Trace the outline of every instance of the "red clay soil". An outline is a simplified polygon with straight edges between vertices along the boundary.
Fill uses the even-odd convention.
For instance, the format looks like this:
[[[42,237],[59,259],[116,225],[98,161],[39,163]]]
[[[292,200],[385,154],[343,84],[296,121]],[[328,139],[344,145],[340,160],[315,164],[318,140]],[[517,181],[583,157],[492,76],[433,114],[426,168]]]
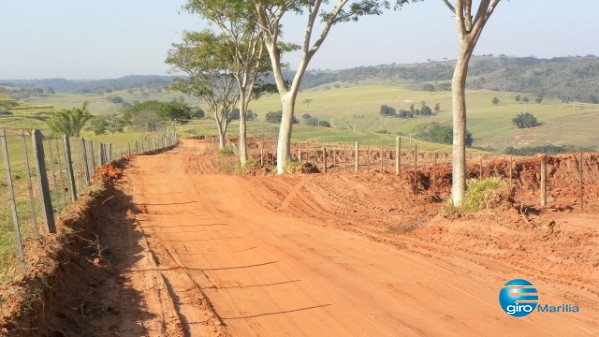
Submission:
[[[197,140],[183,140],[180,146],[166,153],[133,157],[112,189],[108,189],[96,203],[88,219],[95,224],[86,232],[98,235],[100,246],[85,257],[70,257],[82,264],[80,285],[74,289],[61,287],[49,301],[44,324],[30,324],[34,329],[25,332],[21,318],[20,329],[4,325],[4,331],[19,332],[13,336],[517,336],[599,336],[599,232],[597,225],[599,218],[599,166],[595,157],[586,158],[585,211],[579,211],[576,166],[565,156],[550,159],[550,208],[534,207],[538,200],[537,159],[519,160],[514,166],[515,200],[499,203],[496,207],[466,215],[444,211],[450,181],[448,167],[403,172],[402,178],[388,173],[353,174],[349,173],[237,176],[217,173],[233,167],[216,152],[213,143]],[[528,279],[539,291],[539,303],[553,305],[569,304],[580,307],[579,313],[534,313],[521,319],[508,316],[498,304],[498,293],[507,281],[517,278]],[[508,165],[499,160],[482,173],[486,176],[506,175]],[[115,179],[122,172],[109,167],[101,172]],[[79,245],[92,247],[94,236]],[[69,270],[65,283],[76,275]]]

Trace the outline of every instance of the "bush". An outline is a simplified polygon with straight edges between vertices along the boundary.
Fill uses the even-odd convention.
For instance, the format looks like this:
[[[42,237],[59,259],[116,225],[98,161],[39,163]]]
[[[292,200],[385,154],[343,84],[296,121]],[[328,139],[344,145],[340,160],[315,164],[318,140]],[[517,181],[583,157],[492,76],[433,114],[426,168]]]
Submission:
[[[282,117],[282,111],[278,110],[280,111],[271,111],[267,113],[265,117],[267,122],[274,123],[281,123]],[[295,116],[293,116],[292,124],[298,124],[299,122]]]
[[[331,124],[327,121],[319,121],[317,126],[324,127],[330,128],[331,126]]]
[[[432,142],[444,144],[453,144],[453,129],[451,125],[442,125],[436,122],[421,126],[417,135],[420,139]],[[465,143],[467,147],[471,147],[473,143],[473,138],[471,132],[466,132],[466,138]]]
[[[521,113],[512,119],[512,123],[518,127],[519,128],[531,128],[540,125],[540,124],[537,119],[532,113],[528,112],[523,112],[525,113]]]
[[[490,178],[480,181],[472,181],[468,183],[468,187],[461,207],[459,208],[463,211],[468,211],[473,212],[485,209],[495,208],[504,202],[513,200],[513,189],[510,188],[507,183],[497,178]]]

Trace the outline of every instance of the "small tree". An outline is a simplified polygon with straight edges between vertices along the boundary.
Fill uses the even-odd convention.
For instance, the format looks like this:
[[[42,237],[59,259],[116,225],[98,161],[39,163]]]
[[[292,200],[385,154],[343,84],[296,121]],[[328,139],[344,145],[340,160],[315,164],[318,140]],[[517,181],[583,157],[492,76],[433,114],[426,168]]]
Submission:
[[[125,124],[125,120],[120,116],[115,113],[103,116],[97,116],[93,117],[90,121],[90,129],[97,135],[109,133],[115,133],[124,131]]]
[[[54,134],[64,134],[73,137],[78,137],[86,122],[90,120],[93,117],[88,110],[88,102],[84,102],[81,108],[64,109],[54,113],[52,115],[47,122],[49,127]]]
[[[380,108],[379,113],[385,117],[392,116],[396,115],[396,111],[395,109],[391,107],[386,105],[382,105]]]
[[[227,57],[222,57],[230,52],[229,38],[225,35],[216,36],[213,32],[207,30],[200,32],[186,32],[183,37],[183,44],[173,44],[173,49],[171,49],[165,62],[173,66],[174,70],[184,71],[189,77],[176,77],[171,88],[178,91],[196,96],[207,104],[212,112],[216,123],[219,137],[219,149],[224,149],[227,130],[231,119],[229,115],[233,107],[239,100],[240,91],[236,89],[237,79],[231,73],[230,64]]]
[[[494,97],[492,100],[492,103],[495,105],[499,105],[500,101],[498,97]]]
[[[124,119],[137,128],[145,132],[154,132],[159,130],[162,125],[168,123],[174,131],[177,124],[187,124],[192,117],[192,110],[188,105],[178,102],[161,102],[153,100],[135,104],[125,112]]]
[[[515,125],[519,128],[531,128],[539,125],[537,118],[531,113],[530,112],[526,112],[522,113],[521,111],[521,113],[512,119],[512,123]]]

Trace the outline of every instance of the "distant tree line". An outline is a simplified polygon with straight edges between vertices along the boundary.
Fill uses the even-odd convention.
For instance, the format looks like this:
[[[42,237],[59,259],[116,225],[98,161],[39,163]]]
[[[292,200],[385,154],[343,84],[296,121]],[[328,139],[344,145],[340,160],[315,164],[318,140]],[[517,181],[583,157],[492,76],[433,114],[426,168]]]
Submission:
[[[438,103],[434,106],[434,111],[422,100],[420,109],[416,108],[412,103],[409,109],[410,110],[402,109],[397,112],[394,108],[387,105],[382,105],[379,110],[380,114],[385,117],[412,118],[423,117],[431,116],[440,112],[440,104]]]

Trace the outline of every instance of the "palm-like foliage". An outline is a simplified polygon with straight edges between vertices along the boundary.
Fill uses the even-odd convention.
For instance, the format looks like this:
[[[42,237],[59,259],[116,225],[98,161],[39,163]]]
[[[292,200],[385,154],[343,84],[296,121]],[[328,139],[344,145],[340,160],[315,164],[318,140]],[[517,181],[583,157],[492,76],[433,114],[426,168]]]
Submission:
[[[49,119],[47,123],[54,134],[65,134],[71,137],[79,137],[85,123],[93,117],[88,109],[88,102],[84,102],[81,108],[64,109],[54,113]]]

